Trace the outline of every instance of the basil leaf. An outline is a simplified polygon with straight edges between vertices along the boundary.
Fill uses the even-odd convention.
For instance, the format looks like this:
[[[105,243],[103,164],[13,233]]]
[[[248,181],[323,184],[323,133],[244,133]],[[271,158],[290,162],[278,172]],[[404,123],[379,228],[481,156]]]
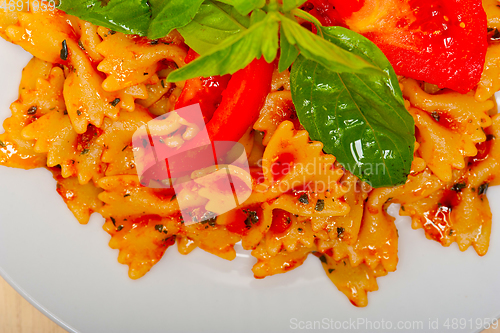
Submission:
[[[414,120],[405,108],[403,99],[395,73],[388,60],[380,50],[367,39],[349,30],[339,27],[322,28],[325,38],[359,56],[378,67],[381,71],[377,74],[338,73],[300,55],[292,67],[291,78],[292,96],[301,124],[307,129],[312,139],[323,142],[325,152],[335,155],[340,163],[354,174],[374,187],[394,186],[405,183],[411,167],[414,145]]]
[[[278,32],[280,28],[279,23],[280,19],[276,14],[276,16],[272,13],[267,15],[267,17],[262,19],[266,20],[265,36],[262,37],[262,53],[266,61],[270,64],[276,58],[279,46],[279,36]],[[259,10],[257,11],[259,12],[265,13]]]
[[[269,40],[270,36],[278,34],[278,23],[280,19],[278,14],[271,13],[266,15],[260,10],[255,10],[252,14],[251,20],[252,24],[248,29],[226,39],[218,45],[214,47],[206,54],[185,66],[170,73],[167,79],[170,82],[182,81],[188,79],[196,77],[207,77],[217,75],[231,74],[246,66],[256,58],[260,58],[264,50],[266,56],[276,55],[278,46],[276,37],[275,42],[263,42],[267,39]]]
[[[149,0],[152,11],[152,17],[148,31],[148,38],[153,39],[164,37],[174,29],[184,26],[191,22],[197,13],[203,1],[204,0]]]
[[[290,11],[294,9],[299,7],[307,1],[308,0],[283,0],[282,9],[285,12]],[[348,1],[350,0],[346,0]]]
[[[290,44],[284,36],[283,28],[281,28],[280,33],[281,37],[280,42],[280,57],[278,67],[279,72],[283,72],[290,67],[297,57],[299,53],[299,51],[296,46]]]
[[[149,25],[151,13],[147,0],[111,0],[105,5],[99,0],[60,0],[57,8],[69,14],[73,15],[97,25],[103,26],[122,33],[131,34],[146,35]]]
[[[256,9],[260,9],[266,5],[266,0],[219,0],[234,7],[237,11],[243,15],[247,15],[251,12]]]
[[[250,18],[239,14],[234,7],[217,1],[206,0],[200,7],[194,19],[187,25],[178,29],[179,33],[184,37],[186,43],[200,55],[204,54],[230,36],[237,34],[247,29],[250,24]]]
[[[334,44],[330,41],[322,38],[306,29],[292,19],[282,16],[282,24],[283,30],[289,43],[298,47],[302,55],[308,59],[317,62],[333,71],[339,72],[360,73],[371,73],[376,74],[380,72],[380,69],[376,67],[365,59],[342,48]]]

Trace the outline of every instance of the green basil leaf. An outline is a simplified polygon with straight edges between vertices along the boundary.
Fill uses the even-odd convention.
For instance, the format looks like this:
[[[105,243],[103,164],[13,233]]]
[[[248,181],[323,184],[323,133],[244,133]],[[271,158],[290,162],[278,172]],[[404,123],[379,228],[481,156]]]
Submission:
[[[148,32],[148,38],[153,39],[164,37],[174,29],[182,27],[191,22],[197,13],[203,1],[204,0],[149,0],[152,11],[152,17]]]
[[[271,13],[263,16],[261,11],[257,10],[252,13],[251,21],[254,23],[248,29],[237,34],[229,37],[218,45],[214,47],[206,54],[185,66],[174,71],[168,76],[167,81],[172,82],[181,81],[196,77],[206,77],[218,75],[232,74],[248,65],[251,61],[262,56],[264,50],[268,56],[276,55],[278,47],[278,42],[264,43],[264,39],[269,39],[272,34],[277,35],[278,29],[279,15]]]
[[[194,19],[187,25],[178,29],[179,33],[184,37],[186,43],[200,55],[206,54],[215,46],[219,44],[224,40],[229,37],[247,29],[250,24],[250,18],[239,14],[234,7],[217,1],[206,0],[200,7]]]
[[[301,56],[293,63],[291,77],[292,97],[301,123],[308,131],[312,139],[322,141],[325,152],[335,155],[340,163],[354,174],[374,187],[394,186],[405,183],[411,167],[414,145],[414,120],[405,108],[404,102],[394,70],[385,56],[376,46],[367,39],[349,30],[338,27],[323,28],[325,38],[359,56],[378,67],[381,71],[377,74],[340,73],[325,67],[321,64]]]
[[[368,74],[371,73],[375,74],[380,73],[380,69],[375,66],[365,59],[344,49],[321,37],[312,33],[290,18],[283,16],[282,21],[282,25],[285,36],[290,44],[297,46],[303,56],[310,60],[317,62],[333,71],[339,72],[360,73]]]
[[[266,0],[219,0],[234,7],[237,11],[243,15],[247,15],[251,12],[256,9],[260,9],[266,5]]]
[[[265,34],[266,37],[262,37],[262,53],[266,61],[270,64],[276,58],[279,46],[279,36],[278,32],[280,28],[279,24],[280,18],[276,15],[272,13],[268,14],[269,18],[275,17],[273,19],[268,19],[266,23]]]
[[[279,72],[283,72],[289,68],[298,56],[299,52],[296,46],[290,44],[285,36],[282,27],[280,33],[281,38],[280,39],[280,57],[278,67]]]
[[[308,0],[283,0],[282,9],[285,12],[290,11],[294,9],[299,7],[307,1]],[[350,0],[346,0],[348,1]]]
[[[122,33],[129,34],[147,35],[151,15],[150,8],[147,0],[111,0],[105,5],[99,0],[59,0],[59,4],[57,8],[69,14],[73,15],[97,25],[103,26]]]

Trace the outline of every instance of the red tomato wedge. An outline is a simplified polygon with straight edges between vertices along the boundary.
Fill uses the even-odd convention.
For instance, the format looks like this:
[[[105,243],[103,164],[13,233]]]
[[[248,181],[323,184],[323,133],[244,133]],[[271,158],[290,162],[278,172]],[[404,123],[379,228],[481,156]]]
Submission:
[[[365,36],[375,43],[387,57],[398,74],[435,84],[442,88],[449,88],[464,94],[475,87],[479,81],[483,70],[487,45],[487,18],[481,0],[313,0],[309,1],[315,7],[309,12],[324,22],[339,23]]]

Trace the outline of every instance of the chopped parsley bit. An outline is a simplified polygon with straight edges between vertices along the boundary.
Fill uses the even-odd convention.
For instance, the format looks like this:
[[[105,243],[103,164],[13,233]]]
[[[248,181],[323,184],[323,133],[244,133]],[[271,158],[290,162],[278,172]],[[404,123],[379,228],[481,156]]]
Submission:
[[[328,273],[330,274],[334,271],[336,270],[334,269],[328,269]]]
[[[309,204],[309,202],[308,195],[305,193],[303,193],[299,198],[299,202],[303,203],[304,204]]]
[[[78,43],[79,47],[84,51],[85,51],[85,48],[81,40],[79,40]]]
[[[142,75],[146,75],[145,76],[150,74],[146,72]]]
[[[326,264],[327,263],[327,259],[326,259],[325,255],[320,256],[319,258],[321,262]]]
[[[142,143],[144,148],[146,148],[148,145],[148,140],[144,139],[143,139]]]
[[[128,146],[127,144],[122,150],[122,153]]]
[[[116,34],[116,31],[112,30],[111,31],[110,29],[109,34],[112,35]]]
[[[114,107],[116,107],[120,102],[121,101],[120,98],[117,98],[115,99],[111,102],[109,103]]]
[[[337,236],[338,238],[342,238],[344,234],[345,229],[342,227],[337,227]]]
[[[158,40],[153,40],[149,43],[152,45],[157,45],[158,44]]]
[[[300,232],[303,232],[303,229],[302,228],[298,228],[299,233]]]
[[[459,182],[461,183],[457,183],[452,186],[451,189],[452,190],[456,192],[460,192],[462,189],[466,187],[466,183],[464,182]]]
[[[324,207],[324,200],[322,199],[318,199],[317,204],[316,202],[315,210],[318,211],[323,211]]]
[[[256,212],[255,211],[245,210],[246,209],[242,210],[247,216],[246,220],[244,222],[245,226],[249,229],[254,225],[258,223],[259,222],[259,218]],[[288,219],[289,221],[289,218]]]
[[[489,186],[489,183],[485,183],[481,185],[480,185],[478,189],[478,195],[482,195],[486,193]]]
[[[3,141],[2,141],[0,141],[0,147],[4,147],[5,149],[6,145]]]
[[[172,201],[176,199],[176,194],[175,194],[171,197],[170,201]]]
[[[165,88],[165,83],[163,79],[160,81],[162,88]]]
[[[89,149],[84,149],[81,153],[81,155],[87,154],[89,151]]]
[[[450,229],[449,234],[449,236],[452,236],[454,232],[454,229]]]
[[[438,122],[440,121],[440,116],[438,112],[437,111],[433,111],[431,114],[431,115],[437,123]]]
[[[116,226],[116,220],[112,217],[110,217],[111,220],[114,226]]]
[[[62,47],[60,53],[60,58],[64,61],[66,61],[68,57],[68,49],[66,40],[63,40],[62,45]]]
[[[168,233],[168,232],[169,231],[165,232],[166,230],[165,226],[161,224],[157,224],[159,225],[155,225],[155,230],[161,233],[161,232]]]
[[[125,227],[123,225],[119,225],[121,226],[118,226],[116,230],[119,232],[120,231]]]
[[[126,194],[125,193],[124,198],[127,197],[132,196],[130,194]]]
[[[80,110],[77,110],[77,115],[80,116],[82,115],[80,114],[82,114]]]
[[[28,109],[27,114],[30,115],[36,114],[37,110],[37,106],[32,106]]]
[[[160,143],[165,143],[163,139],[161,137],[159,140]]]
[[[67,110],[64,110],[63,114],[65,115],[69,115],[68,114]]]
[[[343,263],[345,267],[346,265],[346,263],[344,259]]]
[[[208,211],[201,217],[201,223],[203,224],[207,223],[209,226],[214,227],[216,224],[217,215],[214,212]]]

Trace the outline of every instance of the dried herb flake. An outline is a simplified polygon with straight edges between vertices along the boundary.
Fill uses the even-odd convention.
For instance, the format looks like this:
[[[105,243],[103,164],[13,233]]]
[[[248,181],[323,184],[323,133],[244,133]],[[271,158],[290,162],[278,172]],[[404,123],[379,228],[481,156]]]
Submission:
[[[36,114],[37,110],[37,106],[32,106],[28,109],[27,114],[30,115]]]
[[[68,57],[68,49],[66,40],[63,40],[62,45],[62,47],[60,53],[60,58],[64,61],[66,61]]]
[[[116,107],[120,102],[121,101],[120,98],[117,98],[115,99],[111,102],[109,103],[114,107]]]
[[[478,188],[478,195],[482,195],[486,193],[489,186],[489,183],[485,183],[481,185]]]
[[[323,211],[324,209],[324,200],[322,199],[318,199],[317,204],[316,202],[315,210],[318,211]]]
[[[452,186],[451,189],[452,190],[456,192],[459,192],[466,187],[466,183],[464,182],[459,182],[461,183],[457,183]]]
[[[299,202],[303,203],[304,204],[309,204],[309,199],[307,193],[303,193],[299,198]]]

